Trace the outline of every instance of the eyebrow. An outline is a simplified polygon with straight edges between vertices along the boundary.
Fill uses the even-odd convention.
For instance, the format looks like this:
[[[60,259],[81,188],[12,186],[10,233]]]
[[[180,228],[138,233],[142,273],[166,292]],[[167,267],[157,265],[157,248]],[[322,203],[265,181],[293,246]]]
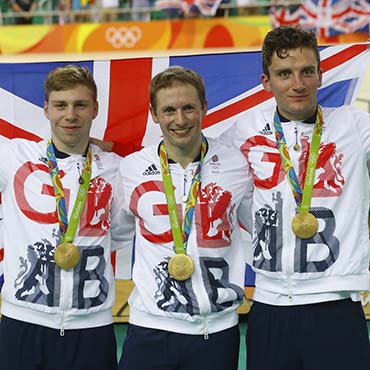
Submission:
[[[275,72],[283,72],[288,71],[288,72],[293,70],[294,68],[287,66],[286,67],[282,67],[274,69],[272,70]],[[316,66],[312,64],[308,64],[310,65],[305,65],[298,69],[301,71],[308,69],[317,69],[317,66]]]
[[[51,99],[50,102],[53,103],[68,103],[66,102],[71,103],[88,103],[89,101],[89,99],[77,99],[79,100],[68,101],[64,99]]]

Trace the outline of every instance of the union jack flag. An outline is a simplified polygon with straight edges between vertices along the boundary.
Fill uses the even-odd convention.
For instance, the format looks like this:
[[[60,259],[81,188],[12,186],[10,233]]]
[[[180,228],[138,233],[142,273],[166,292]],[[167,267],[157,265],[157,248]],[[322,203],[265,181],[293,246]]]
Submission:
[[[354,1],[344,0],[306,0],[299,6],[291,7],[287,6],[273,6],[271,12],[271,20],[274,27],[281,25],[292,24],[300,24],[307,29],[312,29],[321,37],[326,37],[335,36],[340,34],[360,32],[365,33],[370,33],[370,0],[358,0]]]
[[[271,9],[270,17],[273,28],[285,25],[292,25],[300,23],[301,13],[301,6],[281,6],[273,5]]]
[[[220,135],[230,128],[239,114],[248,109],[258,109],[267,105],[275,105],[272,95],[264,90],[260,82],[260,76],[262,72],[260,51],[216,54],[94,61],[82,61],[74,63],[87,66],[92,72],[98,86],[99,114],[92,125],[91,136],[97,138],[116,142],[121,154],[128,154],[137,148],[157,141],[161,136],[159,126],[153,122],[149,113],[149,100],[148,87],[150,78],[170,65],[181,65],[195,70],[201,74],[205,81],[209,110],[203,122],[204,131],[208,136],[215,137]],[[36,141],[50,137],[50,125],[43,112],[44,93],[43,84],[48,72],[52,69],[67,62],[0,64],[0,141],[20,137]],[[369,44],[357,44],[329,46],[321,49],[322,67],[324,71],[323,85],[319,91],[319,102],[326,106],[350,105],[354,103],[362,80],[370,64]],[[131,253],[129,248],[125,248],[115,256],[116,272],[117,278],[130,278]]]

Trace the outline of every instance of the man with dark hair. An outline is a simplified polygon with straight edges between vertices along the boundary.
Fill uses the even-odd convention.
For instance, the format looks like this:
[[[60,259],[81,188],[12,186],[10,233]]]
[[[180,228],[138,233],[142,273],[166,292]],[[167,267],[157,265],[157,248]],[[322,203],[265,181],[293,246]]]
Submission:
[[[270,31],[265,38],[262,49],[263,72],[261,80],[265,90],[273,93],[277,107],[272,110],[249,110],[239,117],[235,128],[235,144],[245,156],[253,173],[253,267],[256,273],[254,301],[249,317],[247,336],[247,370],[341,370],[370,368],[370,349],[367,329],[359,293],[369,289],[369,262],[370,252],[368,227],[369,195],[369,178],[367,165],[370,155],[370,115],[347,106],[336,108],[321,107],[317,100],[317,92],[322,83],[322,73],[316,35],[299,27],[282,27]]]

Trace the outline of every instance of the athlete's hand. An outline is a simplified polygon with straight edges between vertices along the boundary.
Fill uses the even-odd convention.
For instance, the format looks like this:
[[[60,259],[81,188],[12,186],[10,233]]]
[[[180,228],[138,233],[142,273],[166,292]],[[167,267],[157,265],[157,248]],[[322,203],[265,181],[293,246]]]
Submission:
[[[108,152],[112,152],[113,146],[113,142],[109,141],[105,141],[98,139],[94,138],[90,138],[89,141],[90,143],[98,146],[104,151]]]

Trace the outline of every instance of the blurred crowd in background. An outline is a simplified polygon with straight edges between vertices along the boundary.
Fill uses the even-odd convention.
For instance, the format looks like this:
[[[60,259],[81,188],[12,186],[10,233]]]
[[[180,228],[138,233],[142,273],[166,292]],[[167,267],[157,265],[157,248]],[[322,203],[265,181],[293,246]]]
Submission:
[[[60,24],[82,22],[89,22],[93,23],[123,21],[148,21],[156,19],[176,19],[255,15],[259,14],[264,15],[269,13],[271,5],[275,1],[251,0],[0,0],[1,8],[1,20],[3,25],[26,24]],[[301,2],[293,1],[284,1],[289,6],[296,6]]]
[[[350,33],[362,33],[370,36],[370,0],[307,0],[301,1],[285,0],[131,0],[0,0],[1,7],[0,24],[4,25],[25,24],[49,24],[92,23],[134,21],[147,21],[165,19],[181,19],[260,15],[270,15],[272,27],[299,23],[303,28],[312,29],[321,37],[328,37]]]

